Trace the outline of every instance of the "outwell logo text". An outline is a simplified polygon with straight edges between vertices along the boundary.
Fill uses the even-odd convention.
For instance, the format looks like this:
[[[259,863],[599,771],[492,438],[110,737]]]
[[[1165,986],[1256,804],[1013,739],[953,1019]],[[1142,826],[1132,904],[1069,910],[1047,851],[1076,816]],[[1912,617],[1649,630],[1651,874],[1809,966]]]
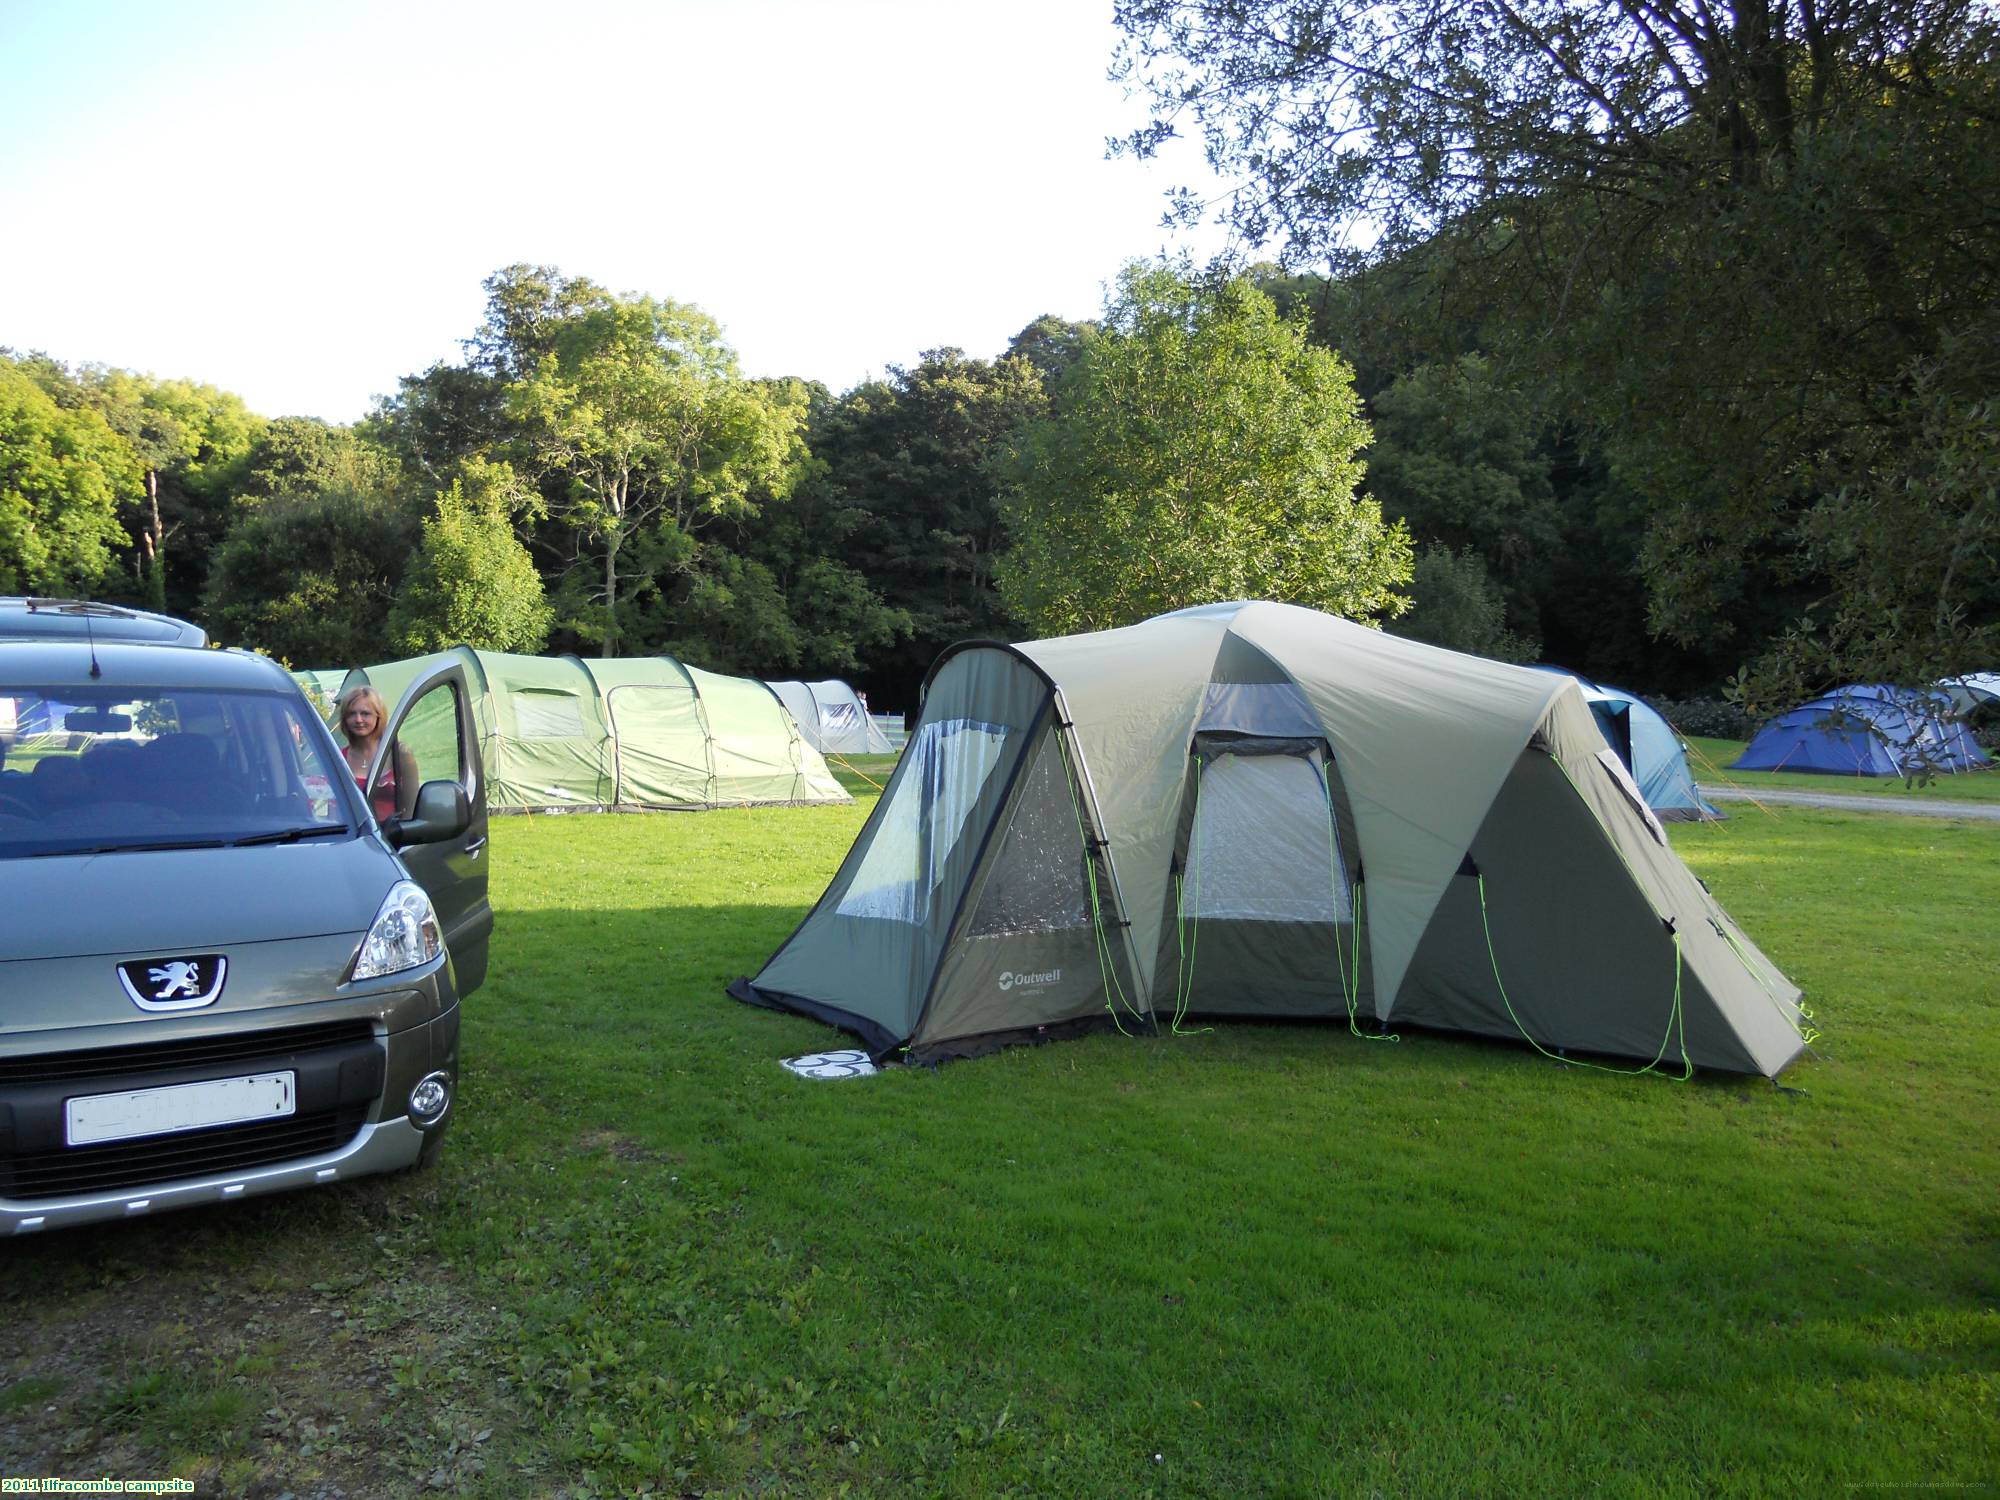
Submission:
[[[1016,987],[1035,987],[1059,982],[1062,974],[1060,967],[1049,971],[1037,972],[1003,972],[999,977],[999,988],[1004,992]]]

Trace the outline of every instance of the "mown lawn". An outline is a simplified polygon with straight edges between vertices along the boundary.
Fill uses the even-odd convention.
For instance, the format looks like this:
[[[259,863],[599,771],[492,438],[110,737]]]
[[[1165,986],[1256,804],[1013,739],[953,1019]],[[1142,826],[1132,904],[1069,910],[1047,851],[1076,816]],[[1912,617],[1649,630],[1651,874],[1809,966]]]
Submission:
[[[2000,767],[1937,776],[1927,783],[1912,786],[1899,778],[1851,776],[1787,771],[1741,771],[1728,769],[1743,752],[1746,741],[1694,737],[1683,740],[1690,748],[1689,764],[1698,785],[1734,787],[1754,794],[1764,788],[1803,790],[1840,794],[1867,794],[1944,801],[2000,801]]]
[[[1619,1078],[1545,1061],[1525,1048],[1418,1035],[1380,1046],[1331,1027],[1233,1025],[1174,1039],[1102,1037],[844,1083],[798,1081],[776,1060],[843,1042],[816,1023],[738,1006],[721,992],[784,938],[860,826],[856,808],[497,821],[492,845],[501,925],[491,979],[468,1008],[463,1118],[436,1173],[0,1246],[0,1472],[189,1474],[209,1493],[560,1495],[1821,1495],[1910,1486],[1992,1494],[2000,1467],[2000,985],[2000,828],[1798,811],[1674,829],[1675,843],[1813,1000],[1826,1038],[1785,1080]]]

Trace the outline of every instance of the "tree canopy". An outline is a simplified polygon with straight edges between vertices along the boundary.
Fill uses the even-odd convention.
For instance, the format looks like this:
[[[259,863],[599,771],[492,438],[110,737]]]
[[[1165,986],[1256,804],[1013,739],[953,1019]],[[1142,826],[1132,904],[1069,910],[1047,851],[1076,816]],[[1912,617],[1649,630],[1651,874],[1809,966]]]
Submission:
[[[1013,628],[994,585],[994,568],[1007,543],[997,480],[989,462],[1047,403],[1034,365],[1024,358],[976,359],[954,347],[925,351],[913,366],[891,366],[883,379],[865,382],[818,414],[808,437],[816,465],[798,493],[801,502],[815,507],[832,533],[833,556],[906,614],[899,628],[873,654],[870,687],[883,701],[910,702],[937,652],[962,638],[1007,636]]]
[[[1131,265],[1122,272],[1099,327],[1085,332],[1077,357],[1060,379],[1051,412],[1027,424],[1011,453],[1006,514],[1014,540],[999,566],[1000,594],[1017,617],[1037,633],[1062,633],[1119,626],[1170,609],[1236,598],[1268,598],[1306,604],[1358,619],[1399,612],[1412,563],[1408,532],[1357,491],[1368,433],[1347,365],[1279,316],[1273,302],[1244,278],[1203,285],[1166,268]]]
[[[391,659],[398,654],[387,626],[405,568],[420,535],[420,512],[394,495],[337,486],[275,498],[240,519],[215,557],[209,580],[204,614],[222,640],[261,649],[297,667],[357,665]]]
[[[1142,154],[1187,129],[1240,185],[1226,215],[1248,236],[1347,277],[1366,265],[1389,272],[1442,350],[1472,327],[1555,420],[1581,430],[1643,506],[1651,628],[1684,646],[1732,637],[1777,592],[1793,597],[1795,624],[1779,657],[1808,673],[1921,677],[1991,657],[2000,640],[1970,572],[1943,546],[1918,559],[1900,545],[1896,507],[1842,501],[1916,482],[1926,491],[1925,523],[1950,534],[1976,531],[1983,502],[1967,471],[1932,456],[1978,446],[1977,406],[2000,374],[1991,312],[2000,288],[2000,157],[1987,140],[2000,113],[2000,47],[1989,8],[1960,0],[1862,0],[1841,6],[1782,0],[1718,7],[1667,0],[1247,0],[1120,0],[1121,74],[1149,94],[1155,118],[1125,144]],[[1900,621],[1888,634],[1832,625],[1857,594]]]
[[[554,616],[533,560],[514,532],[514,515],[532,509],[539,501],[505,465],[470,460],[448,490],[437,495],[436,513],[422,522],[422,539],[388,619],[388,636],[397,652],[414,656],[462,644],[483,650],[535,653],[545,645]]]
[[[56,594],[91,593],[113,572],[118,549],[129,541],[117,518],[121,499],[137,489],[142,474],[138,458],[98,411],[85,405],[66,409],[19,363],[0,355],[0,592]]]

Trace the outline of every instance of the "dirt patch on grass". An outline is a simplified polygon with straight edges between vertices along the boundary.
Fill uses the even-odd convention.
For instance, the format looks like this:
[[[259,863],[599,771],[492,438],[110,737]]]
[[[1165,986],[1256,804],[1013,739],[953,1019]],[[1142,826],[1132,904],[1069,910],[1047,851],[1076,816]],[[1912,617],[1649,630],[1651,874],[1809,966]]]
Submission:
[[[371,1226],[365,1262],[329,1253],[313,1226],[328,1210],[254,1206],[53,1237],[32,1251],[46,1258],[74,1244],[84,1264],[53,1278],[90,1287],[14,1287],[0,1299],[0,1319],[10,1334],[0,1355],[0,1474],[186,1478],[203,1494],[341,1500],[457,1491],[476,1483],[487,1467],[489,1441],[518,1420],[504,1381],[482,1354],[495,1344],[495,1311],[466,1296],[430,1257],[409,1254],[416,1238],[407,1187],[369,1184],[341,1190],[333,1211]],[[22,1261],[30,1283],[47,1268],[10,1245],[0,1265]],[[164,1248],[178,1227],[213,1255]],[[248,1260],[238,1254],[245,1230],[265,1230]]]
[[[576,1139],[576,1148],[584,1154],[603,1153],[625,1162],[660,1162],[679,1163],[683,1158],[679,1153],[648,1147],[628,1135],[609,1129],[593,1129],[581,1133]]]

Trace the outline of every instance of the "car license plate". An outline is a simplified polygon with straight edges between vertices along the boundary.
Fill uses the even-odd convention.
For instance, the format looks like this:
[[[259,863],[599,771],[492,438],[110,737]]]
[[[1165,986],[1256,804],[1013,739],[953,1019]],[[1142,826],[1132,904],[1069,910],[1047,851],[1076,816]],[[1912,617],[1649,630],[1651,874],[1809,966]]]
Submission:
[[[66,1140],[71,1147],[289,1116],[296,1112],[295,1072],[285,1072],[74,1098],[67,1101]]]

